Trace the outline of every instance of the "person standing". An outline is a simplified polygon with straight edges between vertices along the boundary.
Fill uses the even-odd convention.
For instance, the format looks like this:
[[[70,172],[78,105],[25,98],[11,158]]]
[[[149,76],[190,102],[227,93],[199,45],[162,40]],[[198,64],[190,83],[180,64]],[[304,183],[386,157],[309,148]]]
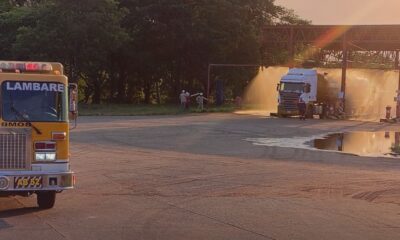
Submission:
[[[198,110],[199,108],[202,112],[204,109],[204,103],[205,99],[207,101],[209,100],[203,96],[203,93],[201,93],[196,97],[196,101],[198,104]]]
[[[187,92],[185,93],[186,101],[185,108],[187,109],[191,108],[190,107],[191,96],[189,92]]]
[[[300,118],[300,120],[304,120],[306,119],[308,104],[310,103],[310,99],[311,97],[309,92],[303,92],[300,96],[298,102],[298,106]]]
[[[181,94],[179,95],[180,103],[182,110],[185,110],[186,106],[187,99],[186,96],[185,90],[182,90]]]
[[[301,94],[298,100],[298,105],[299,115],[300,120],[305,120],[306,108],[306,104],[303,100],[302,96]]]

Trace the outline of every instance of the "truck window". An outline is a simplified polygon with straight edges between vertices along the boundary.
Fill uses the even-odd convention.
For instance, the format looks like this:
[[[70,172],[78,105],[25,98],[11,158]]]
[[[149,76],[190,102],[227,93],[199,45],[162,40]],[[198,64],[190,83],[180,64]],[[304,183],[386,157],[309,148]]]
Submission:
[[[295,83],[281,82],[280,87],[280,91],[284,91],[297,92],[303,92],[304,90],[304,83]]]
[[[46,82],[33,82],[11,81],[6,81],[2,83],[1,91],[1,102],[2,116],[3,120],[8,121],[52,122],[64,122],[67,120],[66,97],[66,86],[60,83]]]

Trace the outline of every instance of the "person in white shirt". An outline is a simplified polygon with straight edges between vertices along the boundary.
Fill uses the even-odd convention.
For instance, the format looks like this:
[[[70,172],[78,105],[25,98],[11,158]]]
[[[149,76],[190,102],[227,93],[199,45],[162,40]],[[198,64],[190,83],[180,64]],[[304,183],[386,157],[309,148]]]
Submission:
[[[303,102],[307,105],[309,104],[311,97],[310,93],[304,92],[299,96],[301,97],[299,97],[302,101]]]
[[[305,120],[306,106],[306,104],[303,99],[304,99],[303,94],[301,94],[298,101],[298,107],[300,118],[300,120]]]
[[[300,95],[298,105],[299,112],[300,118],[300,120],[304,120],[306,119],[307,109],[308,111],[308,106],[311,100],[311,94],[310,96],[309,86],[306,85],[305,87],[305,91]]]
[[[179,96],[181,107],[183,110],[186,108],[187,97],[186,96],[185,90],[182,90],[181,94]]]

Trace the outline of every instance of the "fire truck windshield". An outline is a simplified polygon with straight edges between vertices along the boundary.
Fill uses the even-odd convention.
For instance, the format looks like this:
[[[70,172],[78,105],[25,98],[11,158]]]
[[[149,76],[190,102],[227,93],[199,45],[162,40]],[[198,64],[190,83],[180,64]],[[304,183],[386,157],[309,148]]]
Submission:
[[[64,85],[59,83],[38,82],[5,81],[2,85],[1,99],[2,119],[6,121],[37,122],[64,122],[67,120],[66,97],[66,89]]]

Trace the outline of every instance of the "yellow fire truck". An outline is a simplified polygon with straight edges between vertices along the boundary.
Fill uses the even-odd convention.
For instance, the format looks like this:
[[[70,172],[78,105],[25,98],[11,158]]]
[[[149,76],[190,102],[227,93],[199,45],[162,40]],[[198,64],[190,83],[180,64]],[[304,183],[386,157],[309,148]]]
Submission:
[[[45,209],[54,207],[56,194],[74,187],[75,179],[74,175],[70,168],[69,157],[69,130],[72,126],[71,121],[76,123],[77,111],[77,85],[68,83],[68,79],[63,72],[63,66],[58,63],[32,62],[0,61],[0,196],[16,195],[29,196],[36,193],[38,206]]]

